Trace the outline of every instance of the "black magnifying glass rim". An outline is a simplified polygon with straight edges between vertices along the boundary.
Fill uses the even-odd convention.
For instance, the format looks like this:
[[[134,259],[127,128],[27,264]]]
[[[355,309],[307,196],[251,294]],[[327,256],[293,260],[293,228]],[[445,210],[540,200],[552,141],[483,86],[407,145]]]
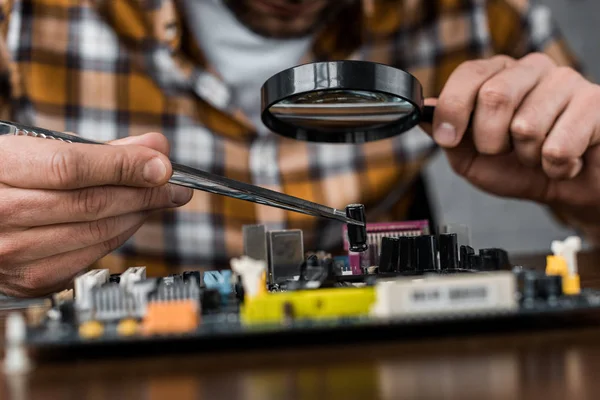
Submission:
[[[410,73],[384,64],[369,61],[343,60],[341,61],[329,61],[304,64],[281,71],[268,79],[261,88],[261,118],[266,127],[275,133],[290,138],[303,141],[326,143],[362,143],[380,140],[399,135],[411,129],[420,122],[424,111],[422,87],[419,81]],[[280,120],[270,112],[270,107],[289,98],[319,91],[333,91],[335,90],[350,90],[384,94],[396,97],[409,103],[414,107],[414,112],[389,123],[368,128],[344,129],[336,130],[328,129],[320,130],[296,126]]]

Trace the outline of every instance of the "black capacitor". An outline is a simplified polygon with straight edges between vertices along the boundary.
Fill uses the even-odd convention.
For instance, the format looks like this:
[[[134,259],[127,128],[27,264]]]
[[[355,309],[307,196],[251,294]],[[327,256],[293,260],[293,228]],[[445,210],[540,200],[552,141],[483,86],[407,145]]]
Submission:
[[[362,222],[366,222],[364,226],[355,225],[351,224],[347,224],[347,229],[349,245],[349,250],[353,252],[363,252],[368,249],[367,240],[366,218],[365,207],[361,204],[351,204],[346,207],[346,216]]]
[[[417,258],[416,267],[417,265],[417,270],[427,272],[437,270],[437,241],[435,235],[423,235],[416,237]]]
[[[484,270],[483,265],[483,259],[479,255],[473,254],[468,254],[467,257],[467,269],[474,271],[480,271]]]
[[[414,272],[416,269],[416,254],[415,237],[407,237],[399,237],[399,257],[398,272]]]
[[[396,237],[383,237],[381,244],[381,250],[379,266],[379,273],[397,272],[399,269],[399,265],[400,239]]]
[[[480,249],[479,253],[480,256],[489,258],[492,268],[492,270],[499,270],[510,269],[510,263],[508,258],[508,254],[505,250],[497,248],[490,248],[486,249]]]
[[[458,262],[458,242],[456,233],[450,233],[448,234],[440,234],[438,240],[439,251],[440,261],[440,268],[442,271],[453,270],[457,269],[459,267]]]
[[[463,269],[470,269],[469,266],[469,260],[468,260],[470,255],[474,255],[474,250],[472,247],[465,245],[461,245],[460,248],[460,267]]]
[[[479,257],[481,260],[481,270],[484,271],[494,271],[498,270],[498,259],[492,254],[480,254]]]

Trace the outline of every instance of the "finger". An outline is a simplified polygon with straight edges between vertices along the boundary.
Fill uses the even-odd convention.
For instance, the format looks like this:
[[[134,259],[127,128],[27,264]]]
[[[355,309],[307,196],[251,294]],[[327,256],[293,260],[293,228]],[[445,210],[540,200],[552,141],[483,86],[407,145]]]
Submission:
[[[557,179],[572,179],[580,172],[583,165],[582,158],[588,148],[600,142],[600,118],[596,116],[595,107],[600,101],[600,87],[590,84],[587,88],[577,91],[572,100],[551,129],[542,147],[542,165],[544,170],[549,177]]]
[[[147,216],[148,212],[138,212],[116,217],[112,217],[90,222],[55,225],[46,227],[38,227],[19,232],[15,232],[5,236],[0,242],[0,257],[6,262],[14,264],[27,263],[35,260],[42,259],[55,255],[89,247],[108,241],[124,233],[133,227],[143,223]]]
[[[441,146],[448,147],[454,147],[460,142],[468,126],[478,93],[482,85],[493,76],[514,62],[510,57],[497,56],[487,60],[468,61],[459,66],[451,75],[444,87],[438,99],[433,124],[435,141]]]
[[[555,69],[543,78],[539,84],[526,97],[516,112],[510,127],[515,152],[520,162],[527,166],[538,166],[541,162],[541,149],[547,135],[561,113],[567,105],[575,92],[584,82],[583,78],[572,70],[560,67]]]
[[[33,263],[14,267],[8,277],[6,271],[0,282],[0,291],[10,296],[21,297],[27,297],[44,295],[64,288],[75,276],[98,260],[122,245],[140,228],[141,224],[132,227],[118,236],[104,242],[82,249],[55,255]]]
[[[548,72],[554,65],[547,56],[534,54],[524,58],[514,65],[501,71],[489,79],[482,85],[477,98],[473,120],[473,138],[475,146],[480,153],[492,155],[504,153],[510,149],[510,137],[509,133],[510,125],[516,110],[525,97]]]
[[[191,189],[175,185],[169,184],[152,188],[138,188],[111,186],[101,186],[70,191],[48,190],[37,190],[13,188],[4,189],[0,191],[0,226],[16,229],[73,222],[92,221],[126,214],[139,211],[147,211],[165,208],[179,207],[190,201],[193,193]]]
[[[114,185],[147,187],[160,185],[166,183],[172,174],[170,162],[166,156],[158,151],[143,146],[127,145],[119,146],[67,143],[20,136],[0,136],[0,157],[9,168],[0,168],[0,181],[11,186],[26,188],[53,189],[72,189],[95,186]]]
[[[170,144],[165,136],[159,133],[154,132],[150,132],[142,135],[136,136],[129,136],[124,138],[109,142],[110,144],[115,145],[135,145],[144,146],[158,151],[168,156],[170,153]]]

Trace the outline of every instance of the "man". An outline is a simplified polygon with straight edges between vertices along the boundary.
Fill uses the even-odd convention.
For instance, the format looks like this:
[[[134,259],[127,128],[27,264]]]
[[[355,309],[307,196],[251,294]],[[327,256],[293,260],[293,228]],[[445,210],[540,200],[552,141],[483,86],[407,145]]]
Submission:
[[[124,1],[4,0],[2,8],[3,119],[76,133],[91,139],[114,141],[112,146],[77,145],[24,137],[0,137],[0,292],[25,297],[59,289],[92,263],[117,270],[134,265],[148,265],[151,274],[164,274],[175,268],[225,268],[230,257],[241,253],[241,229],[243,224],[268,223],[271,228],[304,228],[310,249],[324,245],[322,233],[328,226],[318,219],[195,191],[166,185],[172,170],[166,154],[178,162],[337,207],[357,201],[379,211],[379,219],[404,219],[412,198],[409,190],[389,207],[382,207],[396,188],[409,186],[430,153],[430,146],[403,136],[363,146],[309,144],[283,139],[266,131],[259,120],[259,89],[264,80],[279,70],[313,60],[366,59],[406,69],[421,81],[429,103],[438,103],[433,127],[424,127],[445,151],[455,171],[489,193],[538,201],[594,242],[600,235],[600,156],[598,149],[600,123],[597,111],[600,89],[573,70],[573,60],[551,23],[547,9],[524,0],[403,0],[359,1],[323,0],[192,0]],[[465,132],[471,113],[473,117],[473,132]]]

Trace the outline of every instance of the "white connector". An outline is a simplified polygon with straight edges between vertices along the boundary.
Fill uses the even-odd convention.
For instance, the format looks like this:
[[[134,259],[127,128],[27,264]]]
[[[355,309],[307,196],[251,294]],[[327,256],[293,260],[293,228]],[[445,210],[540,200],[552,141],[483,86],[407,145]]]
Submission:
[[[551,249],[555,256],[560,256],[564,258],[567,263],[568,271],[570,276],[578,274],[577,253],[582,249],[582,243],[580,238],[576,236],[571,236],[562,241],[555,240],[551,244]]]
[[[25,319],[21,313],[10,313],[6,320],[6,340],[4,366],[4,372],[7,374],[20,374],[27,373],[31,368],[31,363],[25,348],[26,330],[26,324]]]
[[[240,276],[241,278],[245,296],[249,298],[253,298],[260,292],[260,288],[262,277],[266,270],[266,262],[262,260],[258,261],[246,256],[243,256],[239,258],[233,258],[230,262],[232,271]]]
[[[91,289],[108,281],[110,274],[108,269],[94,269],[76,278],[74,283],[75,295],[75,303],[77,308],[83,310],[91,308],[92,301],[91,294]]]
[[[133,285],[136,282],[146,279],[146,267],[141,266],[139,267],[131,267],[121,274],[119,284],[129,290]]]

